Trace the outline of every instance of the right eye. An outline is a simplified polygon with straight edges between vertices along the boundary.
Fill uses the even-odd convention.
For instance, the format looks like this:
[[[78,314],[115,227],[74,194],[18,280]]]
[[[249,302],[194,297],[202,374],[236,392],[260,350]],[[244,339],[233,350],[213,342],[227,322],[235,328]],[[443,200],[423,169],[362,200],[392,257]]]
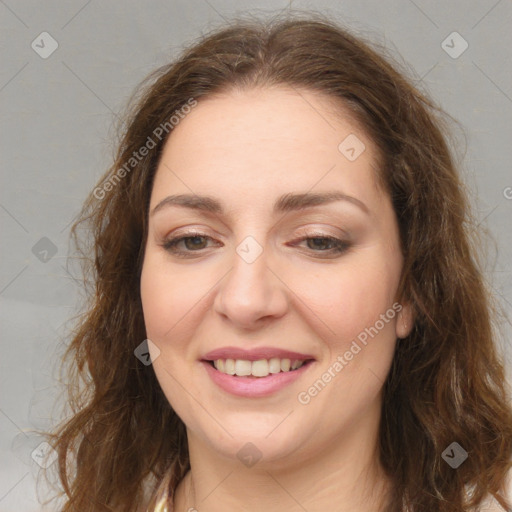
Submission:
[[[213,240],[212,238],[204,234],[197,232],[190,232],[166,240],[162,245],[167,251],[178,256],[187,257],[191,253],[196,253],[206,248],[204,243],[208,240]],[[181,243],[184,248],[180,248]]]

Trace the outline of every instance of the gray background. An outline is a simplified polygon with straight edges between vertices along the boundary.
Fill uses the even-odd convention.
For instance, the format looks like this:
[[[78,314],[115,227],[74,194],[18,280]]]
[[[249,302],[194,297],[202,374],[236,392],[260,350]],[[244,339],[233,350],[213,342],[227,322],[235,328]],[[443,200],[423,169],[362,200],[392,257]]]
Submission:
[[[55,368],[66,341],[66,331],[80,298],[78,284],[66,267],[69,227],[88,191],[111,162],[113,120],[138,82],[150,71],[172,58],[182,45],[193,42],[201,33],[244,11],[264,14],[289,7],[288,1],[178,0],[154,2],[78,0],[65,2],[0,0],[2,65],[0,71],[2,182],[0,197],[0,219],[2,234],[0,278],[1,330],[0,387],[0,512],[44,510],[37,502],[35,484],[39,467],[30,455],[42,440],[28,430],[49,428],[59,412],[51,407],[60,389]],[[489,227],[497,245],[490,244],[491,256],[487,278],[508,316],[512,309],[512,234],[510,228],[512,205],[511,140],[512,101],[510,49],[512,45],[512,2],[508,0],[465,0],[442,2],[431,0],[409,0],[383,1],[293,1],[294,9],[316,8],[358,32],[386,45],[397,58],[406,61],[411,77],[463,126],[457,132],[460,161],[467,184],[473,192],[481,228]],[[510,326],[504,323],[502,345],[510,372],[512,355]],[[50,50],[50,40],[37,37],[46,30],[58,43],[57,51],[43,59],[30,45],[39,44],[39,52]],[[462,49],[462,40],[443,41],[456,30],[470,46],[456,59],[452,54]],[[442,47],[453,46],[451,57]]]

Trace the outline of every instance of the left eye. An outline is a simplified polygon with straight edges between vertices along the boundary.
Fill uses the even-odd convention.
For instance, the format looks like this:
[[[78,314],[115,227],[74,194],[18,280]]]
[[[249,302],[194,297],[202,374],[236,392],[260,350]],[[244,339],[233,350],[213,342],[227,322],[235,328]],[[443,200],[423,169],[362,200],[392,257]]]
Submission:
[[[308,242],[313,242],[313,247],[316,243],[316,248],[321,249],[329,249],[333,247],[325,247],[328,245],[332,245],[336,246],[336,240],[332,238],[328,237],[307,237],[309,238],[304,238],[299,241],[307,241],[308,243],[308,248],[312,249],[311,244]]]
[[[311,235],[297,240],[295,244],[306,241],[308,248],[317,253],[323,253],[328,255],[339,254],[344,252],[349,249],[351,244],[347,241],[342,240],[332,236],[316,235]]]

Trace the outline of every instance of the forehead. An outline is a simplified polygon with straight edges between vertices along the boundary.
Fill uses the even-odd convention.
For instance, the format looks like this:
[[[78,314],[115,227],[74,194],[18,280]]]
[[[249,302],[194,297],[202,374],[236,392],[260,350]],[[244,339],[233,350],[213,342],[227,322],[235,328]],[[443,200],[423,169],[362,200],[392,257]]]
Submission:
[[[151,203],[154,204],[170,193],[205,193],[222,196],[229,196],[234,208],[243,208],[249,199],[260,204],[269,203],[278,195],[289,192],[324,192],[334,189],[374,202],[378,197],[370,198],[372,194],[383,195],[377,188],[375,176],[378,158],[376,148],[358,123],[329,98],[316,92],[287,88],[272,88],[230,92],[201,99],[198,104],[173,130],[165,146],[156,174]]]

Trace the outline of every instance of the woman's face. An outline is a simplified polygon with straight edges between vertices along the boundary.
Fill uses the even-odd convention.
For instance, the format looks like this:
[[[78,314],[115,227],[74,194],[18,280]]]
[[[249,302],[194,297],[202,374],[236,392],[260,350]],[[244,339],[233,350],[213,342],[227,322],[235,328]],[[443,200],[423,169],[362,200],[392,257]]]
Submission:
[[[253,90],[212,97],[200,102],[174,129],[167,142],[156,173],[150,204],[149,230],[141,279],[141,292],[147,336],[153,344],[154,370],[168,401],[186,425],[190,440],[212,453],[229,457],[246,454],[262,457],[260,463],[304,460],[334,446],[334,440],[373,435],[380,416],[381,391],[391,363],[397,337],[405,337],[411,324],[409,308],[399,304],[396,295],[402,264],[397,224],[390,199],[376,183],[377,155],[375,146],[358,125],[346,116],[339,119],[328,99],[311,92],[280,88]],[[283,371],[296,360],[309,361],[297,370]],[[213,367],[210,359],[220,359],[219,370]],[[327,194],[339,194],[329,201],[320,198]]]

